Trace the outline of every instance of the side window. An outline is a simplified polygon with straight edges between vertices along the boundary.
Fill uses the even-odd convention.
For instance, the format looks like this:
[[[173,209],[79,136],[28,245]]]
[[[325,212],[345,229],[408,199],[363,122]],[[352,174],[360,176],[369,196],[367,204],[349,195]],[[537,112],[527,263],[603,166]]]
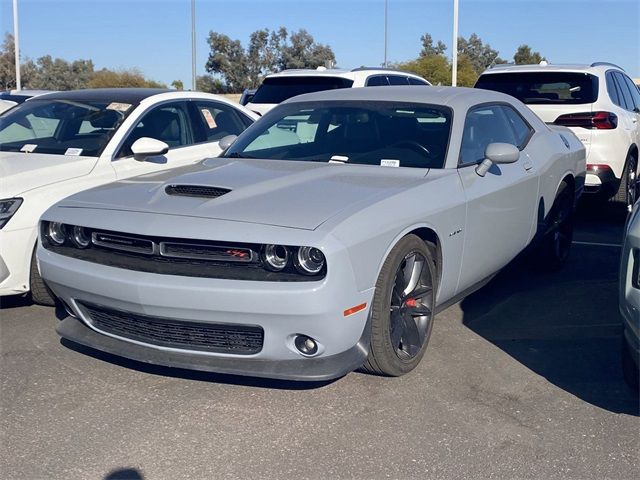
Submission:
[[[522,150],[533,132],[533,130],[520,114],[514,108],[507,106],[502,106],[502,108],[508,121],[512,128],[514,133],[518,148]]]
[[[412,85],[419,85],[423,86],[427,85],[426,81],[420,80],[412,77],[408,77],[409,84]]]
[[[606,85],[609,96],[614,104],[621,107],[621,101],[619,97],[618,91],[613,76],[613,72],[606,72]]]
[[[202,141],[212,142],[217,141],[228,135],[239,135],[246,127],[233,107],[222,103],[212,102],[197,101],[194,102],[197,112],[193,121],[198,122],[198,127],[202,127],[204,131],[204,138]]]
[[[386,75],[376,75],[372,76],[367,79],[366,86],[385,86],[389,85],[389,83]]]
[[[407,77],[395,75],[390,75],[387,77],[389,81],[390,86],[391,85],[409,85],[409,83]]]
[[[622,107],[628,110],[634,110],[633,100],[630,92],[624,80],[623,75],[618,72],[613,72],[614,76],[622,101]]]
[[[158,106],[143,115],[143,116],[129,133],[126,139],[116,157],[119,158],[132,155],[131,147],[136,140],[143,137],[150,137],[164,142],[169,145],[170,149],[189,145],[193,144],[193,135],[189,126],[188,115],[186,108],[185,102],[174,102]]]
[[[625,75],[621,75],[630,91],[634,104],[636,108],[640,109],[640,92],[637,87],[630,78]]]
[[[475,164],[483,160],[486,147],[491,143],[497,142],[508,143],[516,146],[518,143],[513,130],[501,106],[497,105],[480,106],[468,111],[465,121],[459,161],[460,166]]]

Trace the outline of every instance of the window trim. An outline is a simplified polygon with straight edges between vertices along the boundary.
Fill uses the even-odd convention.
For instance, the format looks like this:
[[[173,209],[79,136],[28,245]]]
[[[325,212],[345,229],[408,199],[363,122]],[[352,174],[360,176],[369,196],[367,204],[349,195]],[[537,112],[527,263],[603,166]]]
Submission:
[[[494,106],[502,107],[506,106],[512,109],[525,123],[529,128],[529,134],[521,146],[516,145],[521,153],[528,145],[531,139],[536,132],[535,128],[527,121],[513,105],[508,102],[500,101],[493,101],[491,102],[486,102],[475,105],[467,110],[464,121],[459,151],[458,153],[457,168],[463,168],[480,164],[485,159],[482,159],[472,162],[463,163],[461,158],[462,146],[462,142],[464,135],[464,128],[465,128],[469,113],[476,109]],[[510,125],[511,130],[515,137],[516,136],[512,126]]]

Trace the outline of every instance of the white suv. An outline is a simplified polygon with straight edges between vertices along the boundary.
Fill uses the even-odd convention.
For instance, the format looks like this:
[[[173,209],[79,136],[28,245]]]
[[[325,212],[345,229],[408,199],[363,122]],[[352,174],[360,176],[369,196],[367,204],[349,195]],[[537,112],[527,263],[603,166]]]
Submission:
[[[583,143],[587,152],[587,172],[584,192],[596,193],[605,198],[624,203],[630,210],[637,196],[637,180],[640,139],[640,93],[632,81],[620,67],[609,63],[597,62],[590,65],[549,65],[543,62],[539,65],[502,65],[491,68],[483,73],[474,87],[508,93],[526,104],[545,122],[569,127]]]
[[[287,99],[301,94],[340,88],[350,88],[374,86],[403,85],[416,85],[427,86],[431,85],[428,81],[417,75],[389,69],[364,67],[351,70],[329,69],[319,66],[316,70],[310,69],[291,69],[266,76],[262,83],[251,100],[246,107],[262,115],[280,103]]]

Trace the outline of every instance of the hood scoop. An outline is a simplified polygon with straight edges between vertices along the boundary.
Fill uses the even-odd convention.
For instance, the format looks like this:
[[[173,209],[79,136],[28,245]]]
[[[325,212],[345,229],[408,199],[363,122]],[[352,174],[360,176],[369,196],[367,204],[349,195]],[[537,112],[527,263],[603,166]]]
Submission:
[[[168,195],[177,196],[182,196],[202,198],[216,198],[232,191],[226,188],[200,185],[187,185],[173,184],[166,187],[165,191]]]

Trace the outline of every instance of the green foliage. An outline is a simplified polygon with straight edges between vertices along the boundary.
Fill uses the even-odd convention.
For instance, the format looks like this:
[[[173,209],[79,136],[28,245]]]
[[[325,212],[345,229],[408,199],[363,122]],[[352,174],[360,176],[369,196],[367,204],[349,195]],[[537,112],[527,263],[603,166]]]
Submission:
[[[426,33],[421,36],[422,48],[420,55],[422,57],[427,57],[435,55],[444,55],[447,48],[443,42],[439,40],[435,47],[433,44],[433,40],[431,34]]]
[[[182,81],[180,80],[174,80],[171,84],[171,86],[177,90],[184,90],[184,85]]]
[[[546,60],[539,52],[533,52],[530,46],[524,44],[519,46],[516,52],[513,57],[515,64],[519,65],[528,64],[539,64],[541,61]]]
[[[469,60],[474,70],[478,76],[491,65],[496,64],[506,63],[506,61],[500,58],[497,50],[491,48],[489,44],[484,44],[478,35],[473,33],[468,40],[463,37],[458,37],[458,54],[466,56]]]
[[[239,40],[233,40],[226,35],[211,31],[207,40],[210,48],[209,56],[205,67],[208,72],[219,76],[224,85],[227,92],[240,92],[247,88],[256,88],[267,74],[291,68],[313,68],[335,62],[335,55],[329,46],[316,43],[312,35],[303,29],[289,34],[283,26],[276,30],[263,29],[255,31],[250,35],[248,47],[244,48]]]
[[[113,71],[106,68],[96,71],[92,61],[81,59],[70,62],[59,58],[52,58],[49,54],[35,60],[27,59],[21,64],[21,84],[24,89],[68,90],[73,89],[107,87],[149,87],[164,88],[166,85],[145,78],[139,70],[135,69]],[[4,41],[0,48],[0,90],[9,90],[16,88],[15,67],[15,54],[13,36],[6,33]]]
[[[228,93],[228,89],[226,85],[219,79],[215,78],[210,75],[203,75],[196,78],[196,90],[208,93],[220,94],[221,93]]]
[[[437,54],[436,55],[422,56],[410,62],[395,64],[394,67],[400,70],[414,73],[428,80],[435,85],[451,85],[452,75],[451,68],[451,64],[447,58],[441,55]],[[458,56],[457,86],[462,86],[473,87],[478,76],[475,71],[469,58],[464,55]]]

